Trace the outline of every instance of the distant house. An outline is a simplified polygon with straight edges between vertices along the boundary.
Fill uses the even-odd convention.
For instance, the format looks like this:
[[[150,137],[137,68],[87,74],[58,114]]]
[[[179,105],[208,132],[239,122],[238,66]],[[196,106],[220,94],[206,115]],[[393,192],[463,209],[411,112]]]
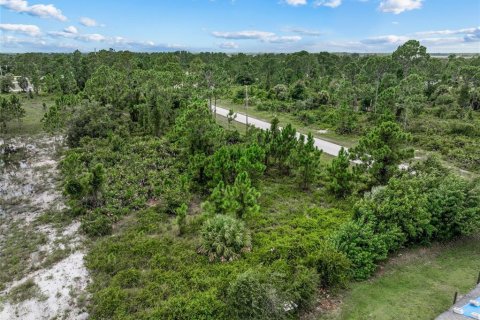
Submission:
[[[10,88],[10,92],[16,93],[21,92],[23,91],[21,87],[19,85],[19,81],[21,77],[22,76],[14,76],[13,83],[12,81],[13,86],[11,87]],[[27,79],[28,85],[26,91],[26,92],[31,91],[33,91],[33,86],[28,78]]]

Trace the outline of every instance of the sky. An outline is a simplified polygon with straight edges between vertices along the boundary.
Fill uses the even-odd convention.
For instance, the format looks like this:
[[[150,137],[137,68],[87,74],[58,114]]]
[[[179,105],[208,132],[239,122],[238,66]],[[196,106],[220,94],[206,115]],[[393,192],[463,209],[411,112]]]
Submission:
[[[376,52],[391,52],[408,39],[417,39],[432,53],[480,53],[480,0],[155,0],[0,0],[0,52],[71,52],[77,49],[83,52],[105,49],[140,51],[146,52],[187,50],[193,52],[208,51],[257,53],[262,52],[295,52],[303,50],[314,52],[322,51],[371,53]]]

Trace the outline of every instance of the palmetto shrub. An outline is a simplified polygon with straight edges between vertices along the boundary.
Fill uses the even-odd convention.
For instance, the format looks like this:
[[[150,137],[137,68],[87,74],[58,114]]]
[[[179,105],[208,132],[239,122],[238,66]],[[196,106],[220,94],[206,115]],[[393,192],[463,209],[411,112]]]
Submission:
[[[202,227],[202,243],[198,251],[199,253],[207,255],[210,261],[218,260],[223,262],[228,261],[232,261],[239,258],[242,253],[251,251],[251,237],[243,222],[232,217],[223,215],[216,215],[216,216],[207,220]]]

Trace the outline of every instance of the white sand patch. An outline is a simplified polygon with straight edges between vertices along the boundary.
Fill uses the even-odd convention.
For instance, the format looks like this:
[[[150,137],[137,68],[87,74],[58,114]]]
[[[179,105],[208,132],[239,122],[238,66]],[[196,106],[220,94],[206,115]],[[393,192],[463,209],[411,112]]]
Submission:
[[[4,240],[13,225],[38,234],[43,234],[47,240],[33,251],[29,253],[25,262],[25,270],[37,270],[26,274],[18,274],[15,280],[5,284],[4,290],[0,292],[0,319],[84,319],[89,318],[84,306],[87,299],[86,288],[89,280],[89,276],[83,260],[84,256],[83,246],[84,238],[79,232],[80,223],[78,221],[60,229],[51,224],[37,225],[32,229],[32,224],[41,214],[66,208],[60,187],[57,181],[58,175],[56,152],[58,143],[62,141],[61,137],[36,136],[10,139],[7,143],[14,148],[22,158],[14,163],[0,165],[2,177],[0,181],[0,238],[0,253],[4,244]],[[41,294],[37,297],[14,304],[7,298],[11,289],[30,279],[34,280]],[[49,257],[60,250],[62,255],[47,263]],[[0,138],[0,149],[5,141]]]
[[[89,316],[85,311],[74,307],[78,297],[85,289],[88,283],[89,276],[83,262],[84,252],[76,252],[60,262],[48,269],[40,270],[15,283],[14,286],[18,285],[29,279],[33,279],[40,289],[41,294],[48,298],[42,301],[35,299],[26,300],[16,305],[10,304],[8,301],[0,312],[0,319],[25,319],[23,320],[51,319],[56,317],[60,319],[85,319]]]

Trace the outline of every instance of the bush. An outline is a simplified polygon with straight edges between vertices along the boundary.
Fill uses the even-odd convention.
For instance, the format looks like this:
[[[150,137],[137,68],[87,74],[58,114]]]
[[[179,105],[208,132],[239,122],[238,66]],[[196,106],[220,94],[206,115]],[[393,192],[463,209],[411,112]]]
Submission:
[[[112,280],[112,285],[117,286],[123,289],[133,288],[139,286],[141,281],[141,271],[137,269],[131,268],[130,269],[122,270],[115,275]]]
[[[74,116],[69,123],[67,129],[67,142],[69,146],[74,147],[79,146],[80,141],[83,137],[102,138],[106,138],[110,133],[115,131],[119,126],[120,123],[113,119],[109,115],[110,111],[105,107],[93,104],[80,109],[79,113]]]
[[[106,215],[102,214],[99,210],[95,210],[82,218],[81,223],[82,221],[81,227],[84,232],[88,235],[92,237],[100,236],[104,236],[110,234],[112,230],[111,221]]]
[[[298,113],[298,119],[305,125],[310,125],[314,123],[315,123],[316,119],[314,115],[310,112],[312,111],[302,111]]]
[[[462,235],[470,235],[480,227],[479,212],[480,214],[479,186],[476,186],[475,182],[470,184],[463,179],[453,175],[448,175],[431,180],[431,184],[435,184],[434,188],[428,189],[428,204],[427,208],[432,215],[431,223],[434,229],[433,238],[440,240],[449,240]]]
[[[276,99],[281,100],[283,101],[288,99],[288,88],[286,85],[282,84],[278,84],[272,88],[272,91]]]
[[[316,271],[301,265],[296,268],[294,276],[293,277],[293,281],[288,291],[292,295],[292,299],[300,310],[306,310],[310,309],[313,305],[315,301],[315,296],[319,282],[319,277]]]
[[[125,314],[125,310],[126,306],[125,301],[127,298],[127,294],[121,288],[115,287],[110,286],[95,293],[93,298],[96,303],[93,307],[92,314],[94,314],[97,319],[105,319],[120,318],[119,315]]]
[[[230,285],[227,292],[227,300],[232,309],[233,315],[240,319],[282,319],[285,313],[283,309],[284,305],[284,300],[279,297],[278,290],[270,284],[266,283],[263,275],[259,272],[255,270],[248,270],[237,277]]]
[[[188,207],[184,202],[181,206],[176,209],[176,223],[178,227],[178,229],[179,235],[183,235],[185,233],[186,227],[186,219],[188,208]]]
[[[216,216],[206,221],[205,222],[202,228],[202,244],[198,251],[199,253],[208,255],[210,261],[220,260],[221,262],[232,261],[239,258],[242,253],[249,252],[251,249],[251,237],[243,222],[229,216],[217,215]]]
[[[450,126],[449,130],[451,134],[455,134],[467,136],[472,137],[479,137],[480,135],[480,130],[478,127],[471,123],[459,122],[454,122],[450,124]]]
[[[385,241],[385,235],[375,233],[371,224],[367,223],[361,223],[356,221],[352,221],[344,225],[337,233],[333,239],[337,250],[345,253],[352,263],[352,275],[357,280],[361,280],[366,279],[373,274],[377,267],[377,262],[387,258],[388,247]]]
[[[429,243],[433,230],[431,223],[431,213],[426,209],[427,201],[427,197],[425,193],[422,189],[423,182],[421,178],[413,177],[409,175],[404,175],[399,178],[395,177],[390,179],[386,187],[379,187],[375,188],[361,200],[357,203],[355,215],[360,221],[364,218],[374,223],[374,231],[381,233],[387,233],[393,229],[398,228],[401,232],[401,238],[391,243],[390,249],[396,249],[405,243],[409,244],[418,243]]]
[[[343,252],[340,252],[335,248],[325,244],[316,252],[308,256],[308,264],[313,267],[315,267],[319,277],[321,286],[327,288],[331,288],[344,287],[347,283],[349,277],[351,262]]]

